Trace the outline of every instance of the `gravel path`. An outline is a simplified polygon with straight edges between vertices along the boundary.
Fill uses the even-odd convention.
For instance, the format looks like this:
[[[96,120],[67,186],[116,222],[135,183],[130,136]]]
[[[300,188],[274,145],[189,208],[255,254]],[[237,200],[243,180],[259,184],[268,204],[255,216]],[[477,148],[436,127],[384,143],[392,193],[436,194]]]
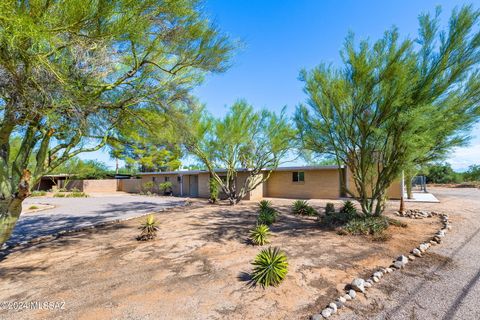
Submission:
[[[405,270],[388,275],[381,283],[367,293],[366,300],[350,303],[351,309],[342,311],[337,319],[440,319],[444,320],[455,319],[480,319],[480,189],[450,189],[438,188],[430,190],[442,202],[438,204],[409,204],[409,207],[429,208],[449,214],[453,229],[449,232],[442,245],[431,248],[424,258],[418,259],[408,265]]]
[[[29,198],[25,200],[23,206],[28,207],[34,204],[53,204],[55,208],[32,213],[26,213],[22,214],[15,228],[11,238],[7,242],[8,245],[55,233],[61,230],[83,227],[113,220],[122,219],[138,216],[165,208],[183,204],[184,200],[179,198],[161,197],[151,197],[125,194],[121,196],[106,196],[83,198],[51,198],[47,197]]]

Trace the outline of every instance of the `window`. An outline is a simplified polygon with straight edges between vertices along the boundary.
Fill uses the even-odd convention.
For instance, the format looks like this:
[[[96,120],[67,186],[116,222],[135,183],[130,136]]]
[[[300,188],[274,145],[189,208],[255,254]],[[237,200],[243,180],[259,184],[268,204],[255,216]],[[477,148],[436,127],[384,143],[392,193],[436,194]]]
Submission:
[[[166,182],[170,181],[170,177],[165,176],[167,177],[164,178],[165,183]]]
[[[292,175],[292,181],[295,182],[304,182],[304,172],[293,172]]]
[[[155,182],[156,181],[156,177],[152,177],[152,182]]]

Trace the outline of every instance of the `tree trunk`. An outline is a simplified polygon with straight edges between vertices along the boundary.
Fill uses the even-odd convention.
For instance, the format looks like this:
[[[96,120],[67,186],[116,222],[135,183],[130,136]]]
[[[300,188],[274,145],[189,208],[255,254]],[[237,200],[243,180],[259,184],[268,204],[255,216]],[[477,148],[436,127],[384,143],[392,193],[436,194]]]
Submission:
[[[412,187],[412,181],[413,177],[409,175],[407,175],[405,180],[406,185],[407,197],[408,199],[412,199],[413,198]]]
[[[15,194],[6,196],[4,193],[0,201],[0,246],[4,244],[9,238],[20,216],[22,209],[22,204],[23,200],[27,198],[30,194],[30,187],[29,183],[31,178],[30,170],[25,169],[23,172],[18,185],[18,190]]]
[[[0,246],[4,244],[9,238],[20,216],[22,209],[22,200],[12,198],[4,200],[0,200]]]

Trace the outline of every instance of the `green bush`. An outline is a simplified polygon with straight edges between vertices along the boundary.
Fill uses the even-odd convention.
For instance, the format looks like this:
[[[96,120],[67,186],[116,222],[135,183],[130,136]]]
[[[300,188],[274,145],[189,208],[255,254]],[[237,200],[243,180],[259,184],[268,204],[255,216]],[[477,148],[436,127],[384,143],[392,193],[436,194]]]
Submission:
[[[352,201],[348,200],[346,201],[345,201],[341,209],[340,208],[340,213],[343,213],[347,215],[352,217],[357,216],[357,211]]]
[[[272,208],[268,208],[260,211],[257,219],[257,223],[259,224],[263,224],[268,226],[276,222],[277,218],[277,214],[276,210]]]
[[[335,208],[333,203],[327,203],[325,209],[325,215],[328,215],[335,214]]]
[[[292,212],[295,214],[300,215],[313,216],[318,214],[318,213],[314,208],[310,206],[306,200],[296,200],[292,205]]]
[[[368,217],[358,217],[354,218],[349,221],[343,226],[343,230],[347,233],[353,235],[378,235],[384,232],[388,228],[389,224],[387,217],[377,216],[370,216]]]
[[[219,185],[217,181],[215,179],[211,178],[210,177],[209,184],[210,198],[209,200],[211,203],[215,203],[219,201]]]
[[[159,188],[164,194],[165,195],[171,195],[172,193],[172,188],[173,186],[172,182],[168,181],[165,182],[161,183],[160,182]]]
[[[40,191],[36,190],[31,192],[31,197],[35,197],[44,196],[48,193],[45,191]]]
[[[138,228],[141,230],[141,234],[137,238],[137,240],[141,241],[145,241],[153,239],[156,237],[156,233],[158,230],[158,224],[156,220],[155,219],[153,214],[150,214],[146,217],[145,222]]]
[[[56,193],[52,196],[55,197],[64,197],[67,195],[64,193],[62,193],[58,192],[60,193]]]
[[[34,210],[39,209],[39,207],[34,205],[33,205],[29,207],[29,210]]]
[[[155,184],[153,181],[149,181],[144,183],[141,185],[141,194],[151,195],[155,190]]]
[[[269,248],[261,251],[256,257],[252,264],[254,267],[252,274],[252,280],[255,284],[260,285],[267,287],[271,285],[275,286],[279,284],[286,276],[288,271],[288,264],[286,255],[277,248]]]
[[[74,198],[84,198],[89,197],[88,194],[85,193],[80,191],[73,191],[70,193],[64,193],[65,197]]]
[[[356,209],[352,201],[345,201],[341,209],[337,212],[334,211],[328,214],[326,208],[326,214],[320,219],[322,223],[328,226],[333,227],[342,226],[344,225],[353,219],[357,218],[358,214]]]
[[[251,229],[250,238],[253,244],[262,246],[263,245],[269,243],[268,238],[270,234],[269,228],[267,225],[261,224],[256,226],[252,231]]]

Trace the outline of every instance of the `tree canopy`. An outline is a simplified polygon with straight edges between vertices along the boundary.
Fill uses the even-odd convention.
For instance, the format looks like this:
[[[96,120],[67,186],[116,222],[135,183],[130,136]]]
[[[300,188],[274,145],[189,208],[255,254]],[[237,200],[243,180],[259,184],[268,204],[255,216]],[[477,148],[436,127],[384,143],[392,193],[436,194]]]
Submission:
[[[220,72],[225,70],[233,46],[229,39],[218,31],[199,10],[199,4],[194,0],[171,1],[147,0],[96,0],[92,1],[74,0],[7,0],[0,3],[0,218],[0,244],[7,239],[19,215],[21,203],[29,194],[29,186],[43,175],[79,153],[100,149],[119,125],[127,123],[136,118],[139,109],[152,108],[160,113],[167,113],[189,100],[189,89],[201,82],[206,72]],[[9,146],[14,137],[21,137],[21,146],[13,161]],[[28,171],[28,163],[32,153],[35,157],[35,167]]]
[[[328,154],[334,156],[339,164],[347,164],[355,185],[346,187],[346,192],[359,199],[364,215],[382,214],[385,201],[385,191],[394,180],[399,178],[403,169],[416,161],[435,157],[468,139],[468,131],[480,116],[480,76],[478,66],[480,55],[479,11],[474,10],[472,6],[466,6],[452,12],[447,31],[441,31],[439,25],[439,9],[434,16],[425,13],[419,17],[419,34],[417,39],[401,39],[397,28],[386,31],[383,38],[372,44],[368,41],[361,41],[357,48],[352,33],[347,37],[341,55],[344,66],[339,69],[325,63],[310,71],[302,71],[301,78],[305,85],[305,91],[308,95],[308,106],[303,105],[298,108],[295,116],[304,148],[320,154]]]
[[[218,184],[229,200],[231,204],[238,203],[250,191],[254,189],[269,177],[271,170],[275,169],[293,147],[295,132],[291,126],[283,110],[279,115],[267,110],[256,111],[247,102],[240,100],[232,105],[226,116],[222,118],[215,118],[201,109],[194,114],[189,116],[188,120],[181,130],[183,142],[187,150],[207,167],[212,177]],[[238,178],[239,172],[246,172],[246,178],[242,184]]]

